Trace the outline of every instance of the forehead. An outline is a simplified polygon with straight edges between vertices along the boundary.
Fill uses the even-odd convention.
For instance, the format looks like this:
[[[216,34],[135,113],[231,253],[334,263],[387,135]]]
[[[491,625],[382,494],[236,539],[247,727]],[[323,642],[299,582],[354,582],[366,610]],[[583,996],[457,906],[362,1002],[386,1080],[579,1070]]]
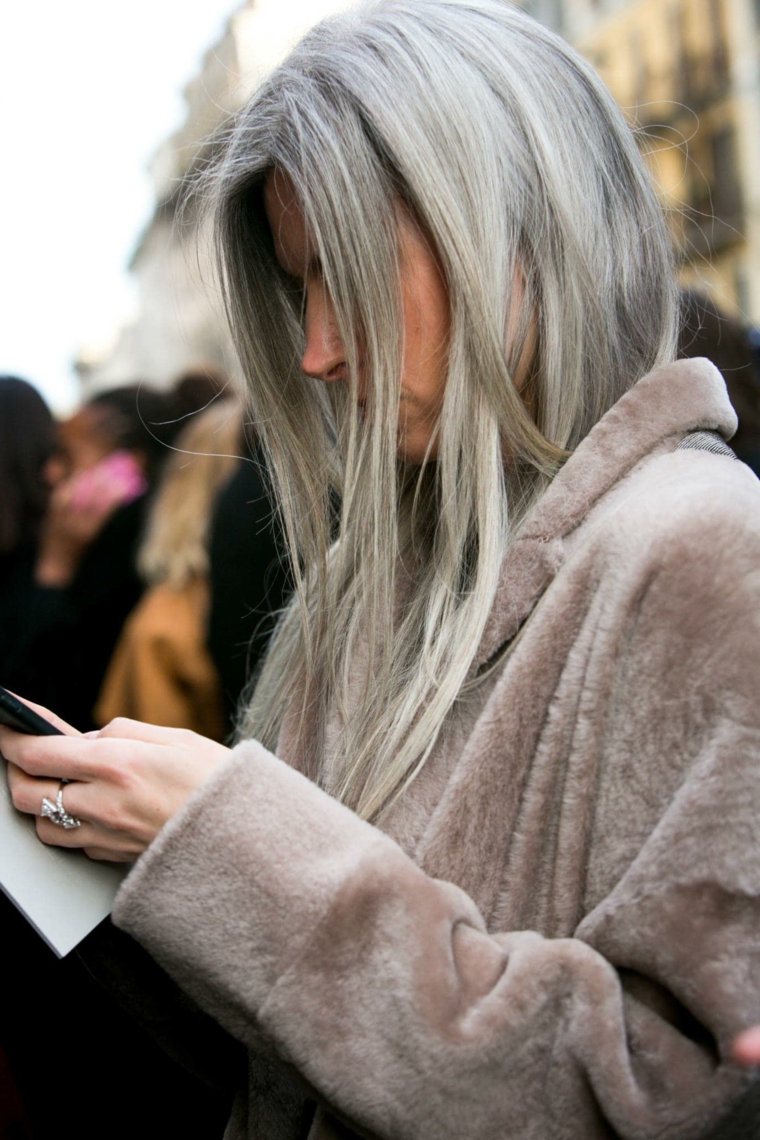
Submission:
[[[293,182],[287,174],[276,168],[267,175],[264,187],[264,208],[273,238],[276,256],[283,269],[292,276],[305,277],[314,255],[304,215],[298,199]]]

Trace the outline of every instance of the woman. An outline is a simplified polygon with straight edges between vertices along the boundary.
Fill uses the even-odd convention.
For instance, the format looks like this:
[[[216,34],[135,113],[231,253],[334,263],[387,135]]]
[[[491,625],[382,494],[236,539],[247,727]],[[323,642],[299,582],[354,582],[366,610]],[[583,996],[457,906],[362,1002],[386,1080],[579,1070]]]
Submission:
[[[332,1138],[691,1137],[748,1132],[750,1077],[726,1059],[734,1035],[758,1018],[757,699],[760,495],[756,481],[711,433],[732,434],[736,420],[712,365],[675,360],[676,308],[666,232],[632,136],[597,77],[560,39],[499,0],[387,0],[318,26],[259,91],[240,119],[217,177],[217,221],[231,322],[249,378],[255,421],[267,446],[295,566],[298,594],[277,632],[234,750],[138,722],[115,721],[94,737],[39,741],[1,732],[16,806],[32,814],[60,788],[78,829],[38,820],[40,838],[109,859],[138,859],[113,916],[248,1053],[248,1079],[237,1095],[227,1136]],[[341,494],[340,539],[330,547],[330,488]]]

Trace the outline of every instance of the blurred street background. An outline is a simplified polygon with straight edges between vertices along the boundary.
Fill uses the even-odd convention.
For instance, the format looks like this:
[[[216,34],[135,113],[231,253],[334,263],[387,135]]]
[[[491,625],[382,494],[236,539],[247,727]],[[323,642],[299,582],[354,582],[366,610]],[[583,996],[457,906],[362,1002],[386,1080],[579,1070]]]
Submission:
[[[2,191],[2,322],[0,370],[29,377],[60,413],[107,387],[142,381],[165,388],[179,373],[201,361],[235,371],[210,273],[209,253],[192,206],[178,221],[177,208],[185,185],[214,152],[227,119],[308,26],[330,12],[349,6],[344,0],[204,0],[192,10],[174,0],[139,0],[120,13],[79,0],[65,6],[28,7],[7,16],[2,85],[6,166]],[[636,130],[668,210],[683,284],[711,296],[723,312],[748,325],[760,325],[760,0],[526,0],[531,11],[577,46],[602,74]]]

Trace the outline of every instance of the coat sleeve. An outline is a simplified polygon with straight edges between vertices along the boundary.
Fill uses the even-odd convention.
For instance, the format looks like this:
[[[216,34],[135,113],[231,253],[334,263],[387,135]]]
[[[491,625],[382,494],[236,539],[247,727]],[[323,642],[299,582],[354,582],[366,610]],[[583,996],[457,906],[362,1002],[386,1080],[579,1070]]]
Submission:
[[[628,687],[628,700],[656,703],[667,692],[682,692],[700,721],[656,827],[616,883],[568,939],[548,939],[531,932],[490,933],[472,900],[456,886],[429,878],[390,840],[253,741],[242,744],[164,829],[121,888],[114,920],[135,936],[197,1002],[249,1048],[268,1051],[298,1071],[319,1096],[361,1133],[392,1140],[591,1140],[595,1137],[656,1140],[759,1136],[757,1087],[726,1060],[729,1041],[745,1025],[760,1021],[760,854],[758,850],[760,711],[754,692],[760,670],[758,541],[748,538],[739,556],[727,555],[737,537],[734,518],[710,536],[718,559],[705,570],[703,538],[667,544],[657,549],[616,667]],[[673,654],[673,640],[684,627],[683,590],[697,608],[710,604],[692,655]],[[640,747],[657,748],[656,731]]]

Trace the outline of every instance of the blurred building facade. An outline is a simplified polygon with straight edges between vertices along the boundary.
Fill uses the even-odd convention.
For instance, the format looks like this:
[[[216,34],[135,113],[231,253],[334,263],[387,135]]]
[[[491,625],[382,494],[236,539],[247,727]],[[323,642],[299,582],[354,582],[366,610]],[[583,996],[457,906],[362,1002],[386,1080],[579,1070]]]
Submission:
[[[231,18],[219,43],[206,53],[200,73],[184,90],[187,113],[184,125],[161,145],[152,158],[149,170],[157,198],[153,214],[139,238],[129,267],[137,282],[138,310],[133,321],[121,329],[117,341],[102,352],[81,353],[76,364],[84,395],[138,379],[167,387],[179,372],[203,362],[229,369],[233,358],[225,334],[218,294],[213,285],[213,268],[199,228],[199,203],[191,201],[181,210],[184,188],[207,162],[223,124],[243,98],[238,52],[237,17]]]
[[[181,128],[169,137],[154,155],[149,168],[157,197],[154,212],[138,241],[129,265],[138,285],[138,311],[135,319],[121,330],[114,344],[101,351],[81,353],[75,365],[85,397],[106,388],[141,380],[166,388],[182,371],[208,364],[235,376],[235,357],[226,329],[208,236],[203,223],[202,196],[185,193],[222,144],[225,126],[265,75],[309,27],[325,16],[350,5],[348,0],[245,0],[229,19],[221,40],[205,54],[199,74],[185,89],[186,118]]]
[[[602,76],[636,130],[667,208],[684,283],[709,292],[720,306],[738,317],[760,325],[760,0],[538,0],[548,7],[544,16],[589,59]]]
[[[576,45],[600,72],[637,131],[668,210],[684,283],[709,291],[720,306],[760,325],[760,0],[527,0],[526,7]],[[192,199],[180,210],[184,189],[214,154],[225,125],[265,74],[313,22],[351,4],[346,0],[246,0],[229,21],[222,39],[205,56],[200,74],[186,89],[187,119],[156,153],[150,167],[156,191],[156,210],[138,242],[130,265],[139,285],[139,312],[108,352],[80,359],[77,367],[85,394],[139,378],[166,386],[180,371],[207,361],[234,374],[234,356],[226,331],[207,238],[199,224],[199,202]]]

